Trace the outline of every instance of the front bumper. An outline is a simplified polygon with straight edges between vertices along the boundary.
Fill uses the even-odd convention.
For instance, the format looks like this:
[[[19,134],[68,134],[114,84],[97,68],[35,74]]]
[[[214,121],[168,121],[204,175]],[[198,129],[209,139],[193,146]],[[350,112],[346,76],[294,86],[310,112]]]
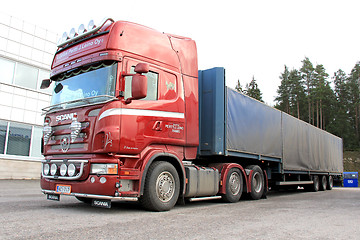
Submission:
[[[89,194],[81,193],[71,193],[69,194],[59,193],[53,190],[46,190],[42,189],[42,192],[45,194],[54,194],[61,195],[78,197],[82,197],[96,199],[114,200],[119,201],[138,201],[138,198],[136,197],[118,197],[102,195]]]

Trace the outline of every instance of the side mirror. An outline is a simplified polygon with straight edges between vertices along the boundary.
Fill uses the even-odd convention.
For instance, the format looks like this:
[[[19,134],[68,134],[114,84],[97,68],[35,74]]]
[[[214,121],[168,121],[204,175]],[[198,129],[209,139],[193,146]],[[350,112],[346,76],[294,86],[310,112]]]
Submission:
[[[137,74],[132,77],[132,98],[135,99],[141,99],[146,97],[147,95],[147,76],[138,74]]]
[[[150,72],[149,71],[149,64],[145,63],[138,63],[135,67],[134,71],[137,73],[141,74],[146,73]]]
[[[131,87],[131,91],[132,97],[125,100],[125,103],[128,104],[133,100],[141,99],[146,97],[147,95],[147,76],[141,74],[148,73],[149,71],[149,64],[145,63],[138,63],[135,67],[134,72],[135,70],[136,74],[123,74],[123,76],[132,76]]]
[[[132,80],[131,87],[132,97],[125,100],[127,104],[131,102],[131,100],[135,100],[145,98],[147,95],[147,76],[139,74],[136,74],[132,76]]]
[[[41,84],[40,89],[45,89],[49,87],[52,81],[49,79],[44,79]]]
[[[58,83],[55,88],[54,91],[55,93],[59,93],[63,88],[63,85],[60,83]]]

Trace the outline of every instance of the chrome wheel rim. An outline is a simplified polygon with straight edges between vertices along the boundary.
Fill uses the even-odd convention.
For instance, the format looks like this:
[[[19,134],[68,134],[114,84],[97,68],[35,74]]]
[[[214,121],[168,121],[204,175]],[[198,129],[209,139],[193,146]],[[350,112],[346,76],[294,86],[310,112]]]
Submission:
[[[172,198],[174,194],[175,188],[175,181],[173,175],[169,172],[165,171],[167,172],[162,172],[158,177],[156,181],[156,191],[158,199],[163,202],[169,202]]]
[[[229,188],[232,195],[236,195],[240,192],[240,188],[241,184],[240,175],[236,172],[234,172],[230,175],[229,180]]]
[[[253,176],[254,191],[256,192],[260,192],[262,188],[262,178],[260,174],[261,173],[255,172]]]

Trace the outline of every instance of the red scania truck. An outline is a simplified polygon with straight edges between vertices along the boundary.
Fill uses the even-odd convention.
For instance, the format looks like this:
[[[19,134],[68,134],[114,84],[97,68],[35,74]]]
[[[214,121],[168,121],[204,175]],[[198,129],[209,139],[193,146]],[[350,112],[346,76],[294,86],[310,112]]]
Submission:
[[[53,60],[50,79],[43,80],[41,88],[48,88],[51,84],[54,89],[51,104],[45,111],[42,145],[45,158],[42,163],[41,182],[42,191],[50,200],[60,200],[61,195],[74,196],[81,201],[91,203],[95,206],[110,207],[112,201],[138,201],[147,209],[157,211],[169,210],[178,202],[207,198],[221,198],[227,202],[236,202],[245,194],[255,200],[265,196],[270,187],[302,187],[314,191],[332,189],[334,179],[342,173],[342,140],[339,138],[239,93],[225,86],[225,72],[223,68],[214,68],[198,72],[196,44],[192,39],[160,32],[144,26],[124,21],[113,21],[110,17],[96,27],[92,22],[86,30],[82,24],[77,33],[73,30],[68,34],[64,34]]]

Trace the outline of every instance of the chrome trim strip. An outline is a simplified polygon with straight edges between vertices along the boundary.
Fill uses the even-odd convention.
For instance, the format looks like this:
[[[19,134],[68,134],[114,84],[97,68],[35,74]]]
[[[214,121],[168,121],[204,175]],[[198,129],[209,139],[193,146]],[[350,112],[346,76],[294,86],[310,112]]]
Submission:
[[[147,116],[158,117],[175,118],[184,119],[184,113],[176,112],[161,111],[153,110],[135,109],[117,108],[113,108],[105,111],[100,115],[99,120],[106,117],[110,116],[119,115],[140,116]]]
[[[40,190],[45,194],[53,194],[69,196],[82,197],[98,199],[116,200],[127,201],[138,201],[138,198],[136,197],[117,197],[102,195],[87,194],[79,193],[72,193],[68,194],[58,193],[52,190],[42,190],[44,189]]]

